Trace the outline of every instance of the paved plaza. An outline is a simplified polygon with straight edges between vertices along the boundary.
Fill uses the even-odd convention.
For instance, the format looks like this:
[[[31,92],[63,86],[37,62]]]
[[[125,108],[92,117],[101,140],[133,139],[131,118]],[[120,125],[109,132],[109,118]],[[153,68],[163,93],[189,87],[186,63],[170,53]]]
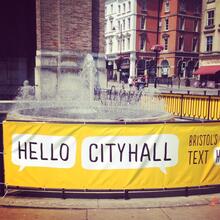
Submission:
[[[0,199],[0,220],[23,220],[36,219],[47,220],[51,219],[56,220],[56,219],[69,220],[103,220],[112,219],[127,220],[134,219],[143,220],[141,219],[160,220],[162,219],[167,220],[174,219],[181,220],[207,220],[205,219],[214,220],[219,220],[220,212],[220,194],[212,194],[208,195],[183,197],[173,197],[151,198],[131,199],[127,200],[119,199],[68,199],[53,198],[19,197],[7,196]]]
[[[191,87],[187,87],[183,85],[179,86],[174,84],[174,85],[171,86],[166,84],[158,84],[156,88],[156,89],[162,93],[171,93],[169,92],[184,94],[189,94],[187,93],[198,95],[204,95],[204,94],[213,96],[218,95],[220,95],[220,88],[210,89],[212,88],[197,88],[190,86]],[[122,88],[123,85],[126,91],[130,89],[128,84],[124,84],[116,82],[110,81],[109,81],[107,85],[105,87],[109,89],[111,89],[112,86],[115,86],[117,90],[123,89]],[[154,84],[149,84],[149,85],[147,88],[145,85],[144,91],[146,91],[146,93],[148,89],[154,89]],[[134,87],[133,89],[135,89]]]

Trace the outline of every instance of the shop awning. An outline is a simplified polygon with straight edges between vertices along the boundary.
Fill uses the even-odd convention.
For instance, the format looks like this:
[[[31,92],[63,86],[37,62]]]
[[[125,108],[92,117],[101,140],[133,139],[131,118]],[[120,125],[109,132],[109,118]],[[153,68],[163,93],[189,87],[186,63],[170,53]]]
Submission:
[[[197,71],[194,72],[195,75],[213,75],[217,73],[219,70],[220,72],[220,65],[216,65],[214,66],[204,66],[200,67]]]

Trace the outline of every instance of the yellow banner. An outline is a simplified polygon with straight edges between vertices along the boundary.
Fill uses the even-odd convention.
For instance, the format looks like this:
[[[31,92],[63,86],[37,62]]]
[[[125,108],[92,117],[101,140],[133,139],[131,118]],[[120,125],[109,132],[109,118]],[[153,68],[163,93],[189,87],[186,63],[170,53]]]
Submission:
[[[5,184],[9,185],[27,187],[59,188],[74,189],[135,189],[158,188],[184,187],[220,184],[220,122],[202,123],[140,124],[131,124],[127,125],[117,124],[69,124],[18,122],[3,122],[4,145]]]

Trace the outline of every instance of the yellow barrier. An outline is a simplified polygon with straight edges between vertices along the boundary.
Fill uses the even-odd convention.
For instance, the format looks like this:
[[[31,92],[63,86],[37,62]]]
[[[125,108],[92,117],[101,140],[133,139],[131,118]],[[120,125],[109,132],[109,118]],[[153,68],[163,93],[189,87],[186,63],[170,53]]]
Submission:
[[[26,187],[58,188],[73,189],[132,189],[165,188],[186,187],[212,185],[220,184],[220,136],[219,132],[220,122],[184,123],[139,124],[66,124],[27,122],[4,122],[3,126],[4,136],[4,159],[5,181],[6,185]]]
[[[160,96],[165,102],[167,111],[179,117],[187,117],[196,119],[215,120],[220,120],[220,97],[216,96],[211,96],[191,95],[179,94],[175,94],[169,93],[171,94],[161,94]]]

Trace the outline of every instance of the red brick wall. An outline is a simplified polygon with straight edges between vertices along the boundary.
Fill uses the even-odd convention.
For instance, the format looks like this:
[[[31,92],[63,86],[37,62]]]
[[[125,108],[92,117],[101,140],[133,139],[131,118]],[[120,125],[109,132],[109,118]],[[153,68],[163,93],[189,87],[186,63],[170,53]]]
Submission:
[[[36,20],[37,44],[37,48],[38,50],[42,49],[53,50],[57,50],[58,46],[58,1],[60,0],[36,0]]]
[[[91,19],[92,17],[92,5],[91,1],[85,0],[60,0],[60,27],[61,49],[68,50],[80,51],[91,52],[91,45],[92,35],[91,37],[92,29]]]
[[[104,53],[104,28],[105,10],[105,4],[103,0],[92,0],[92,51],[97,53],[98,52]]]
[[[198,54],[191,54],[192,50],[192,39],[196,36],[199,40],[199,34],[193,31],[194,21],[196,18],[200,23],[200,20],[195,17],[201,16],[200,14],[196,13],[196,8],[198,5],[200,9],[201,7],[201,0],[197,0],[193,1],[191,0],[187,0],[185,1],[186,5],[186,11],[184,12],[180,12],[179,10],[179,6],[180,0],[170,0],[170,12],[166,13],[165,10],[165,5],[163,1],[163,3],[161,13],[160,15],[162,20],[162,31],[160,37],[160,43],[163,44],[163,37],[162,37],[165,33],[169,35],[169,48],[168,53],[162,51],[160,55],[160,63],[162,59],[167,59],[169,62],[170,66],[173,66],[170,71],[174,74],[177,74],[176,64],[177,64],[179,58],[177,58],[176,52],[178,52],[178,49],[179,37],[182,36],[184,37],[184,50],[179,56],[181,55],[180,59],[184,60],[185,61],[193,59],[198,59]],[[180,26],[179,28],[180,21],[180,17],[182,17],[182,15],[185,19],[185,26],[184,31],[180,31]],[[169,19],[169,29],[168,31],[164,31],[164,21],[167,16]]]
[[[146,52],[152,52],[151,50],[152,46],[156,44],[157,36],[157,27],[158,7],[158,0],[150,1],[148,0],[147,3],[147,10],[145,11],[142,10],[141,6],[142,1],[140,0],[138,0],[137,3],[137,19],[136,24],[137,28],[136,43],[136,50],[139,51],[140,51],[140,36],[141,34],[145,34],[146,38]],[[142,16],[145,16],[146,20],[145,19],[146,25],[145,23],[146,27],[145,30],[141,30],[141,20]]]
[[[54,50],[68,50],[86,52],[104,52],[104,0],[36,0],[36,7],[37,39],[37,49]]]

